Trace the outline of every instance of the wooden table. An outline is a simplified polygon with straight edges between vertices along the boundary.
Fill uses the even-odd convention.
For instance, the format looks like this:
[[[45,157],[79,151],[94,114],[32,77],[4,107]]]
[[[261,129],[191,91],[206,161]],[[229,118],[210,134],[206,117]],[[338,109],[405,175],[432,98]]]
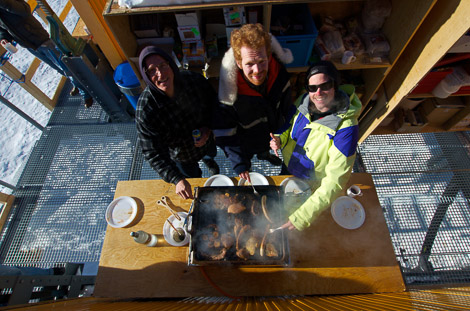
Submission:
[[[395,292],[406,290],[393,249],[389,233],[371,176],[363,173],[352,174],[350,184],[358,184],[365,195],[357,198],[365,208],[366,216],[364,224],[358,229],[348,230],[341,227],[333,220],[330,209],[325,210],[309,229],[300,232],[296,230],[288,232],[291,254],[291,267],[266,268],[237,266],[229,267],[205,267],[204,269],[210,279],[228,294],[236,296],[264,296]],[[188,211],[192,200],[183,200],[175,194],[175,186],[159,180],[147,180],[145,181],[120,181],[117,186],[115,196],[131,196],[144,207],[144,212],[138,223],[128,228],[107,228],[94,292],[96,297],[115,297],[124,298],[147,297],[175,297],[218,296],[222,295],[204,277],[200,267],[191,267],[187,266],[188,247],[173,247],[165,242],[162,233],[163,224],[170,214],[165,208],[156,205],[155,201],[165,194],[170,200],[171,205],[180,211]],[[130,231],[142,230],[159,235],[159,243],[158,247],[147,247],[133,241]],[[271,184],[279,185],[286,176],[267,177]],[[206,179],[189,179],[192,186],[203,186]],[[232,178],[236,183],[239,178]]]

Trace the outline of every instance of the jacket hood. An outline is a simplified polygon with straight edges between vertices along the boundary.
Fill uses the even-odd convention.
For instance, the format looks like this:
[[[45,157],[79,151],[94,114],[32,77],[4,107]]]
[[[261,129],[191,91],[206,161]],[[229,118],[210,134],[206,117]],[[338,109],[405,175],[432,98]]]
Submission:
[[[155,46],[146,46],[141,52],[139,56],[139,70],[145,82],[150,89],[161,94],[165,94],[160,89],[156,87],[154,83],[149,79],[145,71],[145,66],[144,62],[146,58],[151,55],[158,55],[165,59],[169,64],[172,70],[174,75],[174,79],[175,87],[179,82],[179,70],[176,64],[172,58],[163,50]]]
[[[233,105],[237,98],[238,89],[237,86],[237,76],[239,69],[236,63],[233,52],[231,47],[225,54],[222,61],[221,66],[219,78],[219,101],[227,105]],[[271,35],[271,42],[272,52],[277,58],[281,63],[286,64],[291,63],[294,59],[291,51],[282,47],[274,36]]]

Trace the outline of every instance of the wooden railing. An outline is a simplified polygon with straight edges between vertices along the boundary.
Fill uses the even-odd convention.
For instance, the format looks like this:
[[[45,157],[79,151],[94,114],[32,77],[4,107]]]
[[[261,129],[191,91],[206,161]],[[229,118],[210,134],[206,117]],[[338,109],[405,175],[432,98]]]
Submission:
[[[14,81],[18,81],[20,86],[24,89],[51,111],[53,110],[57,102],[67,78],[62,76],[51,99],[49,96],[48,96],[31,81],[41,62],[39,59],[35,58],[27,70],[25,74],[21,72],[8,61],[4,61],[0,68],[7,75]],[[32,12],[36,12],[46,24],[48,24],[45,13],[38,6],[36,0],[27,0],[26,2],[30,5]],[[64,21],[72,7],[72,3],[68,1],[61,13],[58,15],[61,21]],[[6,51],[1,45],[0,48],[0,55],[5,55]]]

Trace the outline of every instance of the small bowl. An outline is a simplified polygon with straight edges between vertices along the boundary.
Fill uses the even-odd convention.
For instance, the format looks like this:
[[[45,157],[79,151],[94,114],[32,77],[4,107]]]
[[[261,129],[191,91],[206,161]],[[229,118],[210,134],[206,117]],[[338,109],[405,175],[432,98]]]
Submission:
[[[178,212],[178,214],[181,218],[181,221],[177,220],[172,214],[168,219],[169,220],[165,222],[163,228],[163,235],[165,239],[170,245],[175,246],[184,246],[188,244],[189,242],[189,238],[190,238],[189,234],[184,227],[184,223],[186,218],[189,214],[185,212]],[[174,238],[175,231],[168,222],[171,222],[177,229],[181,229],[180,228],[184,231],[185,235],[184,239],[180,241],[176,241]]]

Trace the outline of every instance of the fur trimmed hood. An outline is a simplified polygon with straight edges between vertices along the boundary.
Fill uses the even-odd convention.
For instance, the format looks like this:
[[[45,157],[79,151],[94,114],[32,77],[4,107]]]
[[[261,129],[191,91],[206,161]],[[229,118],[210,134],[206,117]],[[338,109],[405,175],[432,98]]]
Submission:
[[[218,92],[219,96],[219,101],[224,104],[229,105],[233,105],[237,98],[237,75],[239,69],[237,65],[234,57],[232,48],[230,48],[225,54],[222,61],[221,66],[219,78],[219,88]],[[284,64],[290,64],[293,60],[293,56],[291,51],[282,47],[275,37],[271,35],[271,41],[272,53],[276,55],[279,61]]]

